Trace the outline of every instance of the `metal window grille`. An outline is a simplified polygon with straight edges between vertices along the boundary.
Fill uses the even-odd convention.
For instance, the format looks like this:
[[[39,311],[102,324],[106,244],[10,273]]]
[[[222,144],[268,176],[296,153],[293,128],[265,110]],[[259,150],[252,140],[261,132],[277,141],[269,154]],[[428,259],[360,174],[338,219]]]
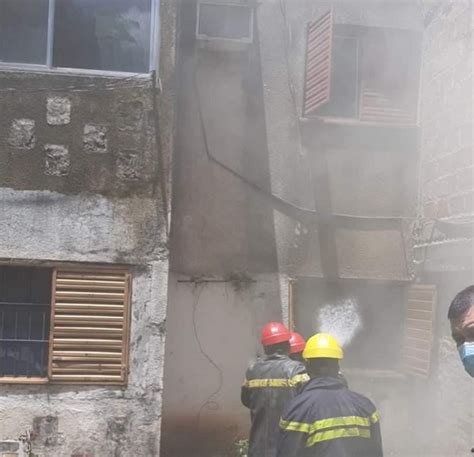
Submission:
[[[46,377],[47,373],[49,333],[50,321],[51,277],[52,269],[3,266],[0,269],[0,377]]]

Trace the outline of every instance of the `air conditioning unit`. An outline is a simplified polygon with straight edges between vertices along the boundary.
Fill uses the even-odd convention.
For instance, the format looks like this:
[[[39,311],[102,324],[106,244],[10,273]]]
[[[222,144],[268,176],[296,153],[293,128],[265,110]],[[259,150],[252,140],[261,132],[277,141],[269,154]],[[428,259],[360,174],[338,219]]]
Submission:
[[[253,40],[253,32],[254,10],[252,6],[236,3],[228,3],[213,1],[199,0],[197,7],[196,36],[197,40],[250,44]]]

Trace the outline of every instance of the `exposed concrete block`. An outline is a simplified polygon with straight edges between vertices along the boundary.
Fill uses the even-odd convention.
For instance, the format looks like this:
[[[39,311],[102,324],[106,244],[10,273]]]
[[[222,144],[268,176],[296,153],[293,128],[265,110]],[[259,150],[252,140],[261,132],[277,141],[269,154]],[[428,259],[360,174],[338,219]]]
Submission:
[[[35,121],[30,119],[16,119],[12,121],[9,134],[8,143],[12,146],[21,149],[33,149],[35,145]]]
[[[107,438],[113,441],[118,442],[122,441],[127,434],[128,427],[129,427],[130,418],[127,416],[118,416],[110,418],[107,422]]]
[[[140,175],[139,171],[140,165],[140,154],[136,151],[130,150],[120,151],[117,161],[117,176],[122,179],[131,180],[135,180],[139,179]]]
[[[58,436],[58,417],[54,416],[42,416],[33,418],[33,434],[35,442],[40,443],[46,446],[53,446],[57,444]]]
[[[131,102],[121,102],[118,107],[117,112],[117,124],[119,129],[124,130],[139,130],[143,127],[144,113],[144,107],[142,102],[138,101],[133,101]]]
[[[70,159],[69,152],[67,147],[62,145],[58,145],[46,144],[45,147],[46,156],[45,169],[45,174],[55,176],[65,176],[69,174],[70,164]]]
[[[85,152],[92,153],[107,153],[107,127],[102,125],[86,124],[84,127],[84,135],[83,139],[84,147]]]
[[[70,123],[71,117],[71,103],[68,98],[55,96],[47,98],[47,123],[50,125],[66,125]]]

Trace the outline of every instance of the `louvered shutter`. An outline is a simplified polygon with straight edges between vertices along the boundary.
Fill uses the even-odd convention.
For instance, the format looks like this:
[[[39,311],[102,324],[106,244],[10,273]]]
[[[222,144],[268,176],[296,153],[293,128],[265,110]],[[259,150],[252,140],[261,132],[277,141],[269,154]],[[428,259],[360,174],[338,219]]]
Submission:
[[[403,367],[406,372],[423,377],[428,377],[430,371],[432,351],[434,328],[435,309],[437,292],[435,285],[424,285],[417,284],[410,286],[408,291],[406,313],[404,345],[403,350]]]
[[[333,14],[332,9],[318,19],[319,20],[308,23],[307,36],[306,61],[304,91],[303,116],[309,116],[315,113],[320,107],[329,101],[330,97],[331,67],[332,42],[333,38]]]
[[[53,283],[52,328],[50,340],[49,376],[51,382],[94,383],[122,384],[126,382],[128,358],[130,274],[123,271],[113,271],[67,270],[57,269],[54,274]]]
[[[404,106],[392,98],[378,91],[367,88],[362,88],[360,106],[360,120],[362,121],[386,124],[412,125],[416,123],[416,106],[412,102],[411,106]]]

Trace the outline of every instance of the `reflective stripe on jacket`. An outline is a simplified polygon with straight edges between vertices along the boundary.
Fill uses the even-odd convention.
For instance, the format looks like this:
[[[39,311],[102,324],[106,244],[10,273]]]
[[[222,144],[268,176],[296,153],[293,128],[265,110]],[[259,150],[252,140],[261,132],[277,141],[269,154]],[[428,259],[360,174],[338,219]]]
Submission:
[[[303,389],[301,393],[287,405],[280,421],[280,432],[277,446],[278,450],[277,457],[383,457],[382,445],[379,421],[379,416],[373,403],[365,397],[348,389],[340,379],[326,377],[312,379]]]
[[[292,360],[287,356],[277,353],[258,360],[247,369],[246,378],[241,391],[241,399],[243,404],[251,410],[251,425],[248,457],[276,457],[276,442],[279,431],[279,420],[284,407],[296,394],[309,379],[304,366],[299,362]]]

